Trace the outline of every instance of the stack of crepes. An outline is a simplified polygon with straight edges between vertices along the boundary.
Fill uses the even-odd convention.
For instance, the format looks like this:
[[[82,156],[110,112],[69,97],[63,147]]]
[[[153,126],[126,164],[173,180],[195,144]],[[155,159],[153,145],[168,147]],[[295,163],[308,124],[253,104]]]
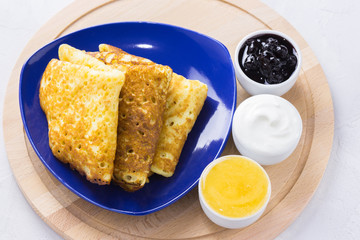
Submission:
[[[170,67],[157,64],[147,59],[128,54],[120,49],[106,44],[99,45],[99,52],[87,52],[79,50],[63,43],[59,48],[59,60],[55,59],[51,60],[46,68],[40,83],[40,104],[47,117],[49,132],[49,144],[53,154],[61,161],[68,164],[86,177],[89,181],[99,184],[110,184],[111,180],[127,191],[134,191],[143,187],[148,180],[150,173],[154,172],[168,178],[173,175],[188,134],[191,130],[201,110],[207,96],[207,86],[196,80],[189,80],[174,73]]]

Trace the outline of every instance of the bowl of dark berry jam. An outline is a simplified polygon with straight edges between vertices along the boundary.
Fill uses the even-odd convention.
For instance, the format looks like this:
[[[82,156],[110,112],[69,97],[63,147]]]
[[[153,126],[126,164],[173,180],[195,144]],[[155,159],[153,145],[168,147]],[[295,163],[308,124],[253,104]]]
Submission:
[[[282,32],[271,30],[259,30],[244,37],[237,46],[235,53],[234,61],[235,70],[237,78],[242,87],[251,95],[264,94],[271,94],[281,96],[291,89],[298,77],[301,66],[302,58],[300,50],[297,44],[288,36]]]

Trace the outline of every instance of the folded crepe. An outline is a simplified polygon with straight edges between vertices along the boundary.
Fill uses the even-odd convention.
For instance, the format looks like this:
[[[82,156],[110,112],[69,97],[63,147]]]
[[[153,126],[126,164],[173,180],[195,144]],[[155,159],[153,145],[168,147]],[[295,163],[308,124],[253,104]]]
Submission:
[[[169,87],[164,118],[164,122],[160,136],[155,156],[151,168],[152,171],[166,177],[171,177],[174,173],[180,157],[185,142],[189,133],[193,127],[207,97],[207,86],[199,81],[195,80],[189,80],[180,75],[173,73],[171,83]]]
[[[123,72],[111,68],[107,71],[101,71],[90,68],[85,65],[80,65],[54,59],[49,62],[41,79],[39,97],[41,106],[47,117],[49,132],[49,145],[54,155],[61,161],[65,163],[69,163],[72,168],[85,175],[88,180],[99,185],[110,184],[111,178],[113,173],[116,148],[117,134],[119,97],[120,91],[124,82],[124,76]]]
[[[160,65],[139,65],[128,67],[125,76],[126,81],[120,94],[118,131],[117,146],[114,167],[113,180],[118,183],[121,187],[128,191],[134,191],[143,187],[147,180],[150,170],[163,122],[163,115],[165,107],[168,87],[172,74],[171,68]]]
[[[88,52],[89,55],[97,58],[110,66],[121,70],[125,70],[125,83],[120,95],[117,148],[114,166],[113,180],[123,188],[128,191],[134,191],[142,188],[145,184],[150,173],[150,169],[156,150],[157,143],[159,138],[163,123],[163,116],[166,103],[167,92],[172,75],[172,69],[166,66],[156,64],[146,59],[127,54],[120,49],[102,43],[99,48],[108,52]],[[144,64],[135,64],[140,61]]]
[[[166,177],[172,176],[178,163],[181,152],[188,135],[192,128],[202,108],[207,96],[207,86],[199,81],[187,79],[180,75],[173,73],[169,86],[164,115],[164,123],[161,130],[155,156],[151,166],[151,171]],[[127,66],[156,64],[148,59],[132,55],[116,47],[106,44],[101,44],[99,47],[100,52],[92,53],[92,55],[108,64]]]

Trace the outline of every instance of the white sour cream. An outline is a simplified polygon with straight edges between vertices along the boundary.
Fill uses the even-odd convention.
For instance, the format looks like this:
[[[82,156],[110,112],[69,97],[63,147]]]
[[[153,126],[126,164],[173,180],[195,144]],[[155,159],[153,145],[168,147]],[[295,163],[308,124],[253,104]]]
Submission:
[[[248,98],[239,105],[234,115],[233,122],[233,127],[232,131],[235,144],[241,154],[252,158],[262,165],[271,165],[282,161],[292,154],[300,139],[302,131],[302,121],[300,115],[295,107],[288,101],[278,96],[266,94],[262,94]]]

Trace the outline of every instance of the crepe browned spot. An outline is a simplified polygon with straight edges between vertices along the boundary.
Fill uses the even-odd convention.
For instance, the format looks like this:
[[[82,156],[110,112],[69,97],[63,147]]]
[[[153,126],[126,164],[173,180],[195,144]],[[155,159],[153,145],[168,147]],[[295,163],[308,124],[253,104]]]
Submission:
[[[86,176],[87,180],[100,185],[110,183],[114,167],[113,163],[115,157],[117,134],[119,96],[124,80],[124,74],[118,70],[112,69],[108,71],[98,71],[85,66],[70,63],[53,59],[48,64],[42,77],[40,85],[40,104],[47,117],[49,132],[49,145],[53,153],[60,161],[71,164],[70,166]]]
[[[151,166],[151,171],[166,177],[172,176],[178,163],[181,152],[188,135],[192,128],[202,108],[207,96],[207,86],[199,81],[187,79],[180,75],[173,73],[169,87],[164,115],[164,123],[160,135],[156,153]],[[100,52],[94,54],[94,56],[108,64],[114,64],[127,66],[140,65],[145,65],[156,64],[148,59],[132,55],[116,47],[106,44],[101,44],[99,47]]]

